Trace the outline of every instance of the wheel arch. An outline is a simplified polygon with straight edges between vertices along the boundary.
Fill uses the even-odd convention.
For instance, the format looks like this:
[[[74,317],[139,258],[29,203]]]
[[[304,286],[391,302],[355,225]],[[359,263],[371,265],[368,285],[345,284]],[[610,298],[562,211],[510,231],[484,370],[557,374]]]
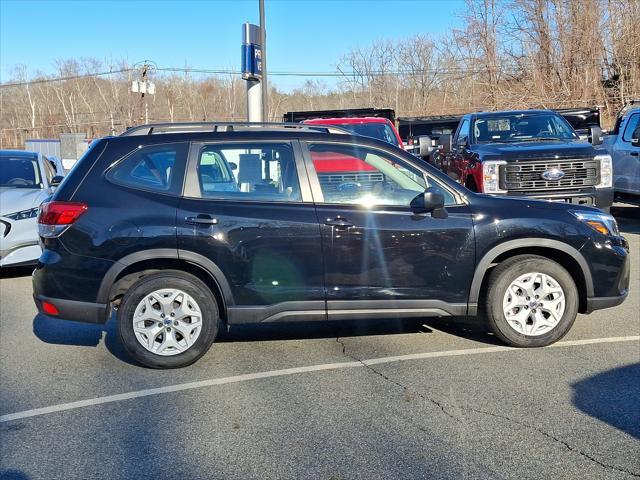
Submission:
[[[540,238],[526,238],[507,241],[495,246],[486,253],[477,264],[470,289],[469,298],[469,315],[477,313],[477,306],[485,288],[488,276],[493,266],[507,259],[518,255],[529,254],[543,256],[560,264],[569,272],[576,284],[579,294],[579,312],[584,314],[587,310],[587,299],[594,296],[592,275],[587,262],[581,253],[572,246],[557,240]]]
[[[153,249],[133,253],[124,257],[114,264],[106,273],[99,288],[97,302],[108,304],[126,290],[128,286],[141,277],[134,274],[144,272],[152,272],[170,269],[184,271],[192,274],[204,282],[210,289],[221,306],[221,317],[226,318],[226,308],[234,303],[232,292],[225,275],[215,263],[203,256],[190,251],[169,249]]]

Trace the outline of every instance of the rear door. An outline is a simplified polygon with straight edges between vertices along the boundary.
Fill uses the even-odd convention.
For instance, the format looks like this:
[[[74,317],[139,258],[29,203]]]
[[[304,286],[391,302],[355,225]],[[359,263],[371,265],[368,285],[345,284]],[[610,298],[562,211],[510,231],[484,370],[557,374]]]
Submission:
[[[640,148],[632,146],[631,140],[633,133],[640,125],[640,112],[630,115],[623,128],[620,132],[613,148],[613,160],[614,188],[616,191],[634,194],[640,194]]]
[[[329,318],[345,318],[361,316],[416,316],[466,314],[468,291],[474,268],[474,235],[470,209],[455,192],[426,175],[424,171],[406,159],[389,151],[346,143],[310,142],[304,145],[308,171],[322,232],[328,312]],[[410,207],[411,200],[425,190],[427,186],[440,189],[447,201],[449,217],[445,219],[434,218],[429,214],[415,214]],[[332,164],[339,170],[334,174],[326,171],[325,158],[331,158]],[[345,172],[347,164],[352,171]]]
[[[304,166],[300,157],[300,147],[297,141],[254,141],[250,142],[205,142],[191,144],[184,194],[178,209],[177,220],[178,243],[181,257],[188,258],[194,254],[205,257],[219,268],[229,284],[232,298],[227,298],[229,323],[242,323],[283,320],[288,318],[305,319],[324,319],[326,314],[321,249],[320,231]]]

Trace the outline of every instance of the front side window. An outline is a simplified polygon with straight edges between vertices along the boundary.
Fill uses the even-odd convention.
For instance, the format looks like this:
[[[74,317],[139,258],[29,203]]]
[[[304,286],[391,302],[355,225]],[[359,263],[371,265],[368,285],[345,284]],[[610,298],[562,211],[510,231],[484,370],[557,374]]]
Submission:
[[[453,195],[433,181],[420,170],[402,159],[376,149],[356,145],[328,144],[316,143],[308,146],[321,188],[325,203],[352,204],[369,207],[377,205],[400,206],[409,206],[414,198],[428,187],[438,187],[445,195],[446,203],[451,204],[456,203]]]
[[[38,163],[35,158],[19,157],[13,157],[10,155],[0,156],[0,187],[29,188],[41,188],[42,184]]]
[[[461,126],[458,134],[457,145],[463,145],[467,143],[469,139],[469,127],[470,123],[468,119],[464,119]]]
[[[623,135],[623,141],[630,142],[632,138],[634,133],[640,125],[640,114],[633,114],[629,119]]]
[[[108,178],[115,183],[146,190],[170,193],[179,193],[182,186],[182,177],[188,147],[187,143],[174,143],[139,148],[117,163],[108,173]]]
[[[224,199],[296,202],[302,201],[300,187],[293,150],[289,143],[243,143],[241,144],[216,144],[203,146],[198,155],[197,174],[202,198],[219,198]]]

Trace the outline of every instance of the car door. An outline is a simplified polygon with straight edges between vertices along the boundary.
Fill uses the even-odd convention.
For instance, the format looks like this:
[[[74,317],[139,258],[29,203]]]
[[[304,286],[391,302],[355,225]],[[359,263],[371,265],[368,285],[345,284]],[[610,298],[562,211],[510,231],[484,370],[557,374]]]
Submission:
[[[178,243],[181,257],[195,259],[197,254],[213,263],[228,284],[231,298],[225,298],[229,323],[245,323],[281,320],[291,316],[300,319],[324,319],[326,314],[322,264],[320,232],[298,143],[287,141],[252,141],[248,142],[204,142],[192,144],[186,178],[185,191],[177,212]]]
[[[640,190],[640,148],[632,145],[631,140],[634,132],[640,125],[640,113],[633,113],[629,117],[625,124],[624,129],[620,131],[618,138],[614,145],[613,152],[614,189],[621,192],[638,194]]]
[[[465,314],[467,297],[474,264],[474,235],[470,209],[455,191],[430,177],[406,154],[399,155],[388,150],[349,143],[323,142],[303,143],[307,168],[321,228],[327,293],[328,318],[342,318],[356,316],[415,316]],[[435,218],[428,214],[415,213],[410,207],[411,200],[424,191],[427,186],[439,189],[445,196],[449,215],[447,219]],[[336,171],[328,171],[328,165],[333,165]],[[346,164],[352,170],[347,173]]]
[[[464,118],[461,123],[452,144],[451,166],[450,171],[455,175],[452,177],[461,182],[464,182],[468,162],[467,149],[470,139],[470,121],[468,118]]]

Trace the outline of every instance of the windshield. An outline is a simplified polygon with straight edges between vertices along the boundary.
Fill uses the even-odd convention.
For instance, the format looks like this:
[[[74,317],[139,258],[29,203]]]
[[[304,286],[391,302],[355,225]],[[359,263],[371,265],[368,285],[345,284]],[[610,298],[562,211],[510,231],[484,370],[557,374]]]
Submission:
[[[4,155],[0,157],[0,187],[31,188],[41,188],[41,180],[37,160],[34,158],[14,157]]]
[[[339,124],[340,127],[362,136],[366,136],[385,141],[395,146],[399,146],[396,136],[390,126],[385,123],[347,123],[345,124]]]
[[[559,115],[551,113],[538,113],[536,114],[521,114],[486,116],[476,119],[474,123],[473,134],[477,143],[534,141],[539,140],[568,139],[575,139],[579,138],[571,126]]]

